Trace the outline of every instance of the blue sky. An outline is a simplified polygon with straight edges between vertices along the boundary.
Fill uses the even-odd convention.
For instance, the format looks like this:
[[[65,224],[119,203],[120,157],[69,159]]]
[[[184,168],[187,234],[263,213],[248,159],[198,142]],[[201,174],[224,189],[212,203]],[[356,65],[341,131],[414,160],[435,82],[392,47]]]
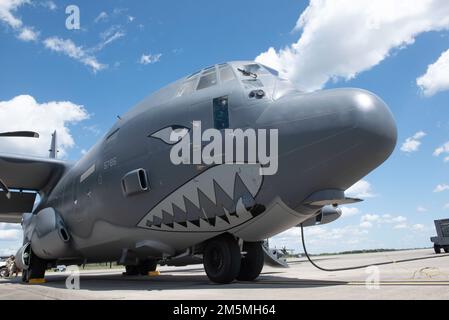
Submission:
[[[66,111],[46,113],[41,124],[48,120],[64,129],[62,147],[65,159],[76,160],[99,139],[120,115],[152,92],[181,77],[205,66],[230,60],[258,59],[279,69],[305,89],[344,87],[360,87],[374,92],[383,98],[391,108],[397,121],[399,132],[398,146],[390,159],[355,188],[353,193],[368,196],[364,203],[347,208],[345,216],[331,225],[313,228],[307,231],[311,252],[338,251],[362,248],[401,248],[430,246],[429,238],[433,233],[433,219],[449,217],[449,190],[445,190],[449,182],[449,162],[443,162],[448,153],[436,151],[449,141],[449,89],[443,71],[449,72],[449,61],[439,60],[449,48],[449,23],[439,15],[449,16],[447,1],[432,0],[428,3],[444,4],[437,10],[430,4],[396,17],[398,10],[383,0],[370,5],[365,1],[358,1],[350,11],[344,8],[351,0],[340,0],[340,6],[324,1],[234,1],[216,2],[199,0],[193,1],[40,1],[0,0],[0,107],[10,107],[14,98],[27,94],[30,113],[42,106]],[[20,231],[2,223],[0,227],[0,254],[10,251],[20,243]],[[11,129],[34,129],[21,127],[31,122],[31,115],[18,114],[18,121],[8,121],[14,110],[0,118],[0,131]],[[299,249],[299,230],[291,230],[273,239],[275,245]],[[80,8],[80,30],[67,30],[65,7],[73,4]],[[48,137],[40,145],[19,149],[8,141],[0,145],[3,149],[26,153],[29,149],[38,154],[46,151]],[[384,21],[376,11],[389,13],[390,21]],[[361,28],[360,23],[371,18],[374,24]],[[416,81],[425,75],[426,82],[420,86]],[[421,20],[429,24],[420,28]],[[102,67],[93,67],[92,60]],[[443,191],[436,192],[438,184]]]

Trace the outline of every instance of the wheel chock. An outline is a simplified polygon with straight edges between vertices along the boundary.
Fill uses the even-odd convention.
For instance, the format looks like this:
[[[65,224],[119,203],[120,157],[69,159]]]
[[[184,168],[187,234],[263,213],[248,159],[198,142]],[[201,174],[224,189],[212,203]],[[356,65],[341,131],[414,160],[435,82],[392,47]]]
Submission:
[[[28,283],[31,284],[41,284],[46,283],[46,282],[45,278],[38,278],[34,279],[29,279]]]

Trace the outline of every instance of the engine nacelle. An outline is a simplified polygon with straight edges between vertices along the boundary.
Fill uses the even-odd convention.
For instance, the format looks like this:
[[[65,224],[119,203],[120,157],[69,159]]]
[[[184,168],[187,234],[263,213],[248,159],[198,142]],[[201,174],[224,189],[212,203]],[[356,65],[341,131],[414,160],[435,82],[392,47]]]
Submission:
[[[318,225],[322,225],[330,223],[336,220],[341,217],[342,213],[342,211],[340,208],[332,206],[326,206],[321,209],[319,214],[316,216],[302,223],[304,227],[308,227]]]
[[[45,208],[35,215],[28,215],[23,217],[23,225],[25,242],[30,244],[30,246],[34,254],[43,259],[48,260],[53,260],[69,255],[71,250],[69,244],[70,240],[70,236],[60,215],[52,208]],[[23,253],[27,253],[25,249],[30,250],[24,246],[18,253],[18,257],[23,260]]]
[[[29,266],[30,258],[31,245],[29,242],[19,249],[15,256],[15,263],[18,269],[23,270],[27,270]]]

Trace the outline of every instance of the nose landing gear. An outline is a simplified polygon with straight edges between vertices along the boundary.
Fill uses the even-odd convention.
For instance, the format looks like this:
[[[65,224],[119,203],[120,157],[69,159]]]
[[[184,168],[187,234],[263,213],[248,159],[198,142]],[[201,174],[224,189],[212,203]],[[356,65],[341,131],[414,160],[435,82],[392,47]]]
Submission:
[[[243,251],[247,253],[244,256],[241,261],[240,271],[238,277],[237,275],[237,280],[242,281],[254,281],[260,274],[263,268],[264,264],[264,252],[262,246],[262,242],[245,242],[243,246]]]

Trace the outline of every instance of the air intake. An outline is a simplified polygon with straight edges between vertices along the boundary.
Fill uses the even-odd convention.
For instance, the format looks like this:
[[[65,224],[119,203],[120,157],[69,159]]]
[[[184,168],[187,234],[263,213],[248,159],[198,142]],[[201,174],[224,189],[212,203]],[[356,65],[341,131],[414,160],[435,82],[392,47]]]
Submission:
[[[126,174],[122,179],[122,189],[125,196],[130,196],[145,192],[149,190],[149,185],[146,170],[141,168],[132,171]]]

